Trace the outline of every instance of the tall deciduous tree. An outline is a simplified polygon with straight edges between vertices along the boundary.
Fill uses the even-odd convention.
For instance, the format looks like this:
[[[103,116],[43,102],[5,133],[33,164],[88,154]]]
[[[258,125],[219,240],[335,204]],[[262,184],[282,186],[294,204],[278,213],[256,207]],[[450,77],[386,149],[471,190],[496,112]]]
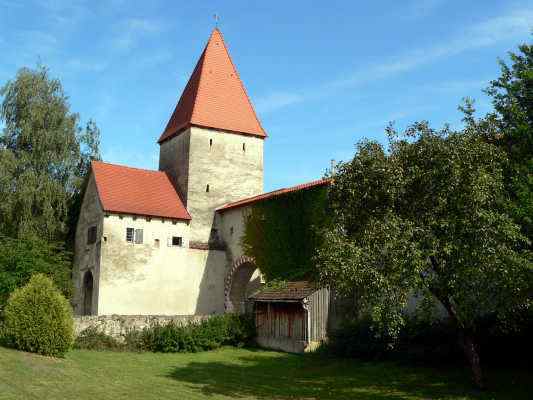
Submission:
[[[71,112],[67,97],[59,80],[51,78],[46,68],[39,66],[35,70],[24,68],[19,70],[15,79],[6,83],[0,90],[0,95],[4,97],[0,109],[0,119],[5,125],[0,137],[0,232],[10,236],[36,236],[52,240],[64,239],[74,218],[69,217],[69,210],[74,213],[78,210],[73,207],[82,189],[82,183],[92,158],[99,158],[99,130],[91,120],[84,129],[79,128],[79,115]]]
[[[485,91],[492,99],[494,110],[479,120],[475,120],[473,102],[467,99],[466,104],[460,108],[465,112],[465,121],[470,130],[480,132],[489,143],[493,143],[501,148],[506,152],[508,159],[504,167],[505,187],[510,196],[509,212],[517,223],[521,224],[522,230],[529,239],[533,240],[533,45],[522,44],[517,53],[509,52],[510,66],[500,59],[501,76],[490,82],[489,86]]]
[[[71,264],[70,255],[65,251],[64,247],[56,243],[48,243],[47,241],[37,238],[12,238],[4,236],[0,233],[0,315],[9,296],[16,288],[23,286],[30,280],[31,276],[37,273],[41,273],[51,278],[64,295],[68,298],[71,293]]]
[[[379,143],[369,141],[360,143],[353,161],[337,164],[330,191],[330,204],[333,214],[333,225],[327,228],[316,259],[323,283],[332,286],[341,293],[356,294],[360,303],[371,317],[378,331],[393,336],[397,335],[404,322],[404,311],[411,296],[419,294],[439,302],[457,327],[460,343],[471,366],[475,382],[483,386],[480,364],[475,342],[476,321],[483,315],[494,314],[504,319],[521,307],[528,307],[528,289],[531,285],[531,258],[524,248],[525,239],[519,227],[505,212],[505,204],[509,201],[504,185],[502,166],[506,156],[498,147],[488,143],[471,131],[455,132],[449,130],[435,131],[425,123],[416,123],[402,135],[389,128],[389,149],[385,149]]]

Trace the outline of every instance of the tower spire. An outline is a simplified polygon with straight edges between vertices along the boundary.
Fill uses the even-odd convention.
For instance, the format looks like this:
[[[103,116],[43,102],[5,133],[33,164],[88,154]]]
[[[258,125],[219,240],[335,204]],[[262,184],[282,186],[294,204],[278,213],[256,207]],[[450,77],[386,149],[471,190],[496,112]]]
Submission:
[[[233,133],[255,136],[263,138],[267,136],[257,116],[227,49],[219,29],[215,28],[211,34],[207,44],[199,59],[193,72],[165,129],[157,142],[161,143],[177,135],[190,126],[198,126]]]

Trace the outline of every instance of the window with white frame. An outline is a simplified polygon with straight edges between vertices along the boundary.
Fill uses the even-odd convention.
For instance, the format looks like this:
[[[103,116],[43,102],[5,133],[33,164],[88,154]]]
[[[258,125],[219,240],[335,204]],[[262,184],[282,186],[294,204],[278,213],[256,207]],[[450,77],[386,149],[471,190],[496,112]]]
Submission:
[[[137,229],[128,227],[127,229],[126,227],[126,241],[130,243],[141,244],[143,243],[143,229]]]

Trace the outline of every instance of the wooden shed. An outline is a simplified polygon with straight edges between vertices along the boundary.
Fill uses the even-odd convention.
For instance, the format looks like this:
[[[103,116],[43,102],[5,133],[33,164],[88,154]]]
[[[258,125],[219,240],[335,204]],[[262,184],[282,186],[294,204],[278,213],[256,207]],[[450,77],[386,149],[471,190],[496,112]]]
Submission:
[[[257,334],[257,343],[262,347],[296,353],[301,353],[315,350],[321,342],[327,339],[327,332],[330,302],[330,294],[327,288],[318,288],[312,283],[305,281],[289,282],[281,288],[265,288],[256,293],[249,298],[254,304],[255,321]]]

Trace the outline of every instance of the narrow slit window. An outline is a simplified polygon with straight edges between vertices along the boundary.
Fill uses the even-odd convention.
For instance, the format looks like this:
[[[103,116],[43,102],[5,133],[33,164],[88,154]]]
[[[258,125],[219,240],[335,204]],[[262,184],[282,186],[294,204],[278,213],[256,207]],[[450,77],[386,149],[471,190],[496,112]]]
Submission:
[[[242,145],[242,151],[245,152],[246,150],[246,145],[244,142]]]
[[[88,228],[87,235],[87,244],[93,244],[96,242],[97,236],[97,228],[96,226],[92,226]]]
[[[210,187],[208,183],[206,186],[206,192],[209,192],[210,191]]]
[[[157,248],[161,247],[160,246],[160,241],[159,239],[155,239],[154,242],[154,246]]]
[[[213,139],[209,139],[209,145],[211,149],[213,143]]]

